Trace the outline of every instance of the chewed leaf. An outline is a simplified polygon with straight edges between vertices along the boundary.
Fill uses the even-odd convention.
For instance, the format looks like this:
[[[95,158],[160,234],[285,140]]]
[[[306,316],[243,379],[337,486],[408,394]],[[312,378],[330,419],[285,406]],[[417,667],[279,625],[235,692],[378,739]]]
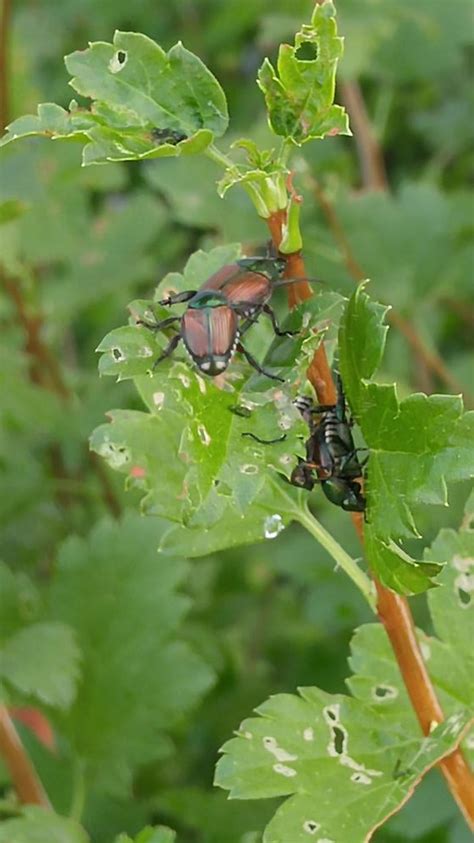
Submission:
[[[461,396],[412,394],[400,401],[394,384],[382,385],[371,381],[382,358],[387,330],[384,321],[387,309],[369,298],[363,282],[355,291],[349,302],[341,322],[339,337],[340,369],[351,409],[361,429],[370,452],[366,473],[367,515],[367,549],[370,563],[385,585],[403,594],[417,593],[431,587],[442,560],[426,561],[412,559],[395,543],[398,539],[418,535],[415,518],[416,508],[428,504],[447,505],[447,483],[467,479],[474,475],[474,412],[464,412]]]
[[[271,126],[274,132],[299,144],[314,138],[322,138],[327,135],[342,134],[351,134],[346,113],[342,107],[334,104],[336,66],[343,50],[343,39],[337,36],[334,4],[329,0],[325,2],[316,5],[310,25],[306,25],[296,34],[294,47],[284,43],[280,47],[276,71],[267,58],[259,70],[258,83],[264,94]],[[313,47],[316,54],[313,59],[299,58],[300,49]]]
[[[50,103],[38,106],[38,115],[22,117],[12,123],[0,144],[30,135],[41,135],[53,138],[72,138],[86,143],[83,155],[83,164],[102,163],[109,161],[134,160],[196,154],[203,151],[214,139],[226,131],[228,120],[225,96],[218,82],[198,57],[190,52],[179,42],[166,53],[160,46],[143,34],[116,31],[113,43],[93,42],[86,50],[77,51],[66,57],[66,67],[73,76],[70,84],[78,93],[93,100],[90,111],[72,102],[69,111]]]
[[[366,843],[378,827],[407,800],[425,772],[456,747],[469,720],[468,713],[460,711],[452,715],[427,738],[421,738],[415,722],[411,731],[388,731],[386,723],[375,707],[341,695],[329,695],[316,688],[300,689],[300,696],[277,694],[256,710],[261,717],[244,720],[236,736],[223,746],[224,757],[217,765],[216,784],[230,791],[231,798],[262,798],[288,796],[266,828],[263,840],[267,843],[306,843],[310,839],[340,841],[344,843]]]

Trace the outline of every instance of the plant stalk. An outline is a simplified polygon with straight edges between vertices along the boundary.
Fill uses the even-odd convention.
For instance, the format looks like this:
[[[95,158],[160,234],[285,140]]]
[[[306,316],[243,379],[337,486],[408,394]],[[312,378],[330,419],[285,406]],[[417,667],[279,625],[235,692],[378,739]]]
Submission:
[[[337,564],[347,575],[354,583],[366,600],[374,613],[376,612],[375,588],[372,582],[357,564],[333,537],[312,515],[306,507],[305,510],[299,511],[298,516],[299,523],[308,530],[318,542],[330,554]]]
[[[0,704],[0,753],[9,772],[10,777],[19,799],[24,804],[38,805],[47,809],[51,809],[51,804],[32,763],[22,743],[6,706]]]

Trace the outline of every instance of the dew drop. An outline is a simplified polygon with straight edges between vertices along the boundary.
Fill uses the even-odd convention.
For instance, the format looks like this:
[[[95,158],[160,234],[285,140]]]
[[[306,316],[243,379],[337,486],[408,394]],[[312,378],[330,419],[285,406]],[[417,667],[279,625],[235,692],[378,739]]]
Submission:
[[[279,514],[274,514],[267,517],[264,522],[264,534],[265,538],[272,539],[277,537],[278,535],[284,528],[283,520]]]

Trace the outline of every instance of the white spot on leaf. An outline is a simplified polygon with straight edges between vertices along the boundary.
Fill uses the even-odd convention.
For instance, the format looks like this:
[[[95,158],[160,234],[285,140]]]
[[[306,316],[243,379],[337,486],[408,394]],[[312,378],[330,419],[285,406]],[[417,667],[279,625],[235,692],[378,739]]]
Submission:
[[[111,73],[115,74],[119,72],[123,69],[126,64],[128,59],[127,52],[122,50],[118,50],[109,62],[109,69]]]
[[[189,377],[183,373],[182,374],[181,372],[177,374],[178,381],[179,379],[184,388],[189,388],[191,383]]]
[[[156,392],[154,393],[153,394],[153,402],[157,409],[161,410],[164,405],[165,397],[165,393],[161,392]]]
[[[195,375],[198,385],[201,394],[205,394],[207,390],[207,387],[205,382],[196,372]]]
[[[117,469],[130,462],[130,452],[126,446],[118,445],[109,441],[104,441],[101,445],[98,450],[99,453],[112,467]]]
[[[420,642],[420,647],[423,658],[425,662],[429,660],[431,657],[431,648],[427,642],[423,641]]]
[[[306,820],[303,825],[303,829],[307,834],[314,835],[319,831],[321,825],[313,820]]]
[[[289,778],[297,775],[297,771],[280,763],[276,763],[278,764],[273,765],[273,770],[277,773]]]
[[[199,438],[203,444],[207,447],[209,446],[212,440],[204,425],[199,423],[197,430]]]
[[[242,473],[248,475],[255,475],[259,473],[259,470],[258,466],[251,464],[245,464],[240,467],[240,473]]]
[[[372,784],[372,779],[367,775],[361,772],[356,772],[351,775],[351,781],[358,784],[368,785]]]
[[[309,742],[314,740],[314,732],[313,728],[309,727],[308,727],[303,731],[303,736],[304,740]]]
[[[471,568],[474,567],[474,559],[465,557],[455,556],[452,560],[452,564],[456,569],[462,573],[469,573]]]
[[[398,698],[399,693],[398,688],[380,683],[372,688],[372,697],[375,701],[379,703]]]
[[[273,755],[279,762],[286,761],[294,761],[298,759],[298,756],[291,754],[281,747],[279,747],[276,740],[273,736],[263,737],[262,741],[265,749]]]

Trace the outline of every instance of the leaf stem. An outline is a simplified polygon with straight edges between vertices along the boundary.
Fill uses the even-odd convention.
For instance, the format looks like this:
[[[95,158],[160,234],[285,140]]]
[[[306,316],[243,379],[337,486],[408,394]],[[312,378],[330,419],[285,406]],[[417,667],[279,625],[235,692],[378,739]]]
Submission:
[[[236,170],[236,166],[232,160],[226,155],[217,148],[214,144],[210,144],[205,151],[206,156],[221,166],[232,171]]]
[[[298,511],[297,518],[299,522],[321,545],[330,554],[337,564],[351,579],[367,601],[374,614],[376,610],[376,603],[374,586],[369,577],[361,570],[357,564],[325,528],[316,520],[307,507]]]
[[[71,806],[69,813],[70,818],[80,822],[83,812],[85,803],[86,791],[85,783],[84,764],[80,759],[76,759],[74,766],[74,773],[73,790]]]
[[[0,754],[4,761],[10,775],[12,783],[18,795],[19,800],[24,804],[35,804],[50,810],[51,806],[47,795],[33,765],[22,743],[6,706],[0,704]]]

